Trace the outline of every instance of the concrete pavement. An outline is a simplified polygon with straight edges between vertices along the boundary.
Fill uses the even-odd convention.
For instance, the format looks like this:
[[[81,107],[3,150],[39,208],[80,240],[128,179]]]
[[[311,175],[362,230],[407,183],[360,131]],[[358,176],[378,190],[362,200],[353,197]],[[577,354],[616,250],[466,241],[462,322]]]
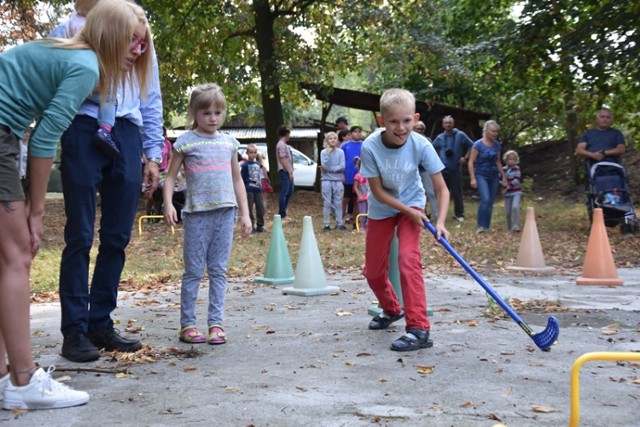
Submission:
[[[390,352],[389,344],[403,333],[404,320],[385,331],[367,331],[373,296],[362,277],[356,273],[328,276],[329,285],[340,287],[338,294],[309,297],[282,295],[281,287],[258,285],[251,279],[230,281],[225,325],[230,341],[223,346],[189,345],[179,342],[179,288],[172,286],[121,294],[120,306],[114,314],[121,330],[127,329],[148,345],[130,366],[107,355],[94,363],[74,364],[60,357],[59,303],[32,305],[33,348],[40,365],[55,364],[70,386],[90,392],[92,400],[83,407],[18,414],[0,411],[0,422],[29,426],[137,425],[142,426],[186,425],[257,426],[364,426],[374,424],[390,426],[491,426],[498,423],[510,426],[559,426],[568,424],[570,412],[570,372],[575,359],[588,351],[640,352],[640,269],[618,269],[625,285],[617,288],[578,286],[574,283],[581,271],[536,276],[508,273],[483,276],[504,299],[529,301],[548,300],[570,310],[556,313],[561,329],[558,343],[548,352],[541,352],[511,318],[496,321],[485,315],[488,307],[485,291],[464,272],[438,277],[426,272],[425,281],[432,315],[433,348],[410,353]],[[639,363],[590,362],[581,369],[581,426],[636,426],[640,407]],[[543,330],[550,313],[519,313],[535,332]],[[199,328],[205,330],[207,288],[200,289]],[[88,371],[74,372],[76,366]]]

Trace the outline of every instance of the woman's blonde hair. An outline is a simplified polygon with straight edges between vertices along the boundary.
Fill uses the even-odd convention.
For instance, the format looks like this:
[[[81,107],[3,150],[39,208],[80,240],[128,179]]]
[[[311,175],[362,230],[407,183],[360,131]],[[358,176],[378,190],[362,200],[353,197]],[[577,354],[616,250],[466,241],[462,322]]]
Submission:
[[[496,129],[498,131],[500,130],[500,126],[498,124],[495,120],[487,120],[489,121],[485,122],[483,129],[483,134],[490,128],[492,127]]]
[[[195,129],[198,125],[195,119],[195,116],[198,111],[210,108],[212,106],[226,112],[226,98],[221,88],[217,84],[211,83],[207,83],[196,86],[191,93],[188,109],[187,124],[187,128]]]
[[[503,154],[503,160],[506,164],[506,162],[509,157],[515,157],[516,163],[517,165],[520,161],[518,153],[514,150],[509,150]]]
[[[123,89],[127,83],[133,88],[134,84],[139,86],[141,95],[146,96],[152,72],[153,45],[151,41],[151,31],[144,10],[135,3],[125,0],[99,0],[87,15],[84,28],[80,31],[70,40],[58,40],[52,47],[71,49],[84,49],[89,48],[95,51],[98,58],[100,75],[99,82],[96,88],[101,95],[103,103],[108,94],[115,95],[120,85]],[[131,49],[131,43],[134,36],[135,27],[141,24],[145,26],[144,40],[150,45],[136,60],[132,69],[126,72],[122,70],[127,55]]]

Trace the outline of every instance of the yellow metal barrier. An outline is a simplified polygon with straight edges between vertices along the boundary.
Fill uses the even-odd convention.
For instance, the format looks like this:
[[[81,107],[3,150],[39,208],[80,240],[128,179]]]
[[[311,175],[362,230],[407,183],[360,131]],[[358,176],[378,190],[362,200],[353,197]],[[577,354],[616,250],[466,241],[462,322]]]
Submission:
[[[366,213],[362,213],[364,214],[358,214],[356,217],[355,221],[356,225],[356,229],[359,234],[360,231],[360,223],[359,218],[363,216],[368,217],[368,214]]]
[[[141,215],[138,220],[138,228],[139,236],[142,235],[142,223],[143,219],[164,219],[164,215]],[[175,234],[175,230],[173,226],[171,226],[172,235],[173,234]]]
[[[588,361],[594,360],[609,361],[619,361],[623,360],[636,361],[640,361],[640,353],[632,352],[590,352],[578,357],[574,363],[571,374],[571,386],[570,390],[571,398],[571,409],[569,427],[577,427],[578,425],[580,414],[580,388],[579,380],[581,366]]]

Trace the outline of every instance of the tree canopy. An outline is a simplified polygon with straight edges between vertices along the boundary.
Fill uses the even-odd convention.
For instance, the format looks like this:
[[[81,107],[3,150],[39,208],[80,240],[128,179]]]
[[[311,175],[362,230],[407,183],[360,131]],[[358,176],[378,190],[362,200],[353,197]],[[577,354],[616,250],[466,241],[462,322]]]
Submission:
[[[301,83],[319,83],[331,86],[351,75],[352,89],[380,92],[389,87],[404,87],[414,92],[419,99],[489,112],[502,124],[502,139],[508,144],[531,144],[546,138],[567,138],[569,154],[580,132],[591,123],[596,109],[605,104],[613,108],[617,124],[633,136],[640,127],[637,99],[640,94],[640,69],[636,66],[640,51],[639,34],[640,3],[609,0],[484,0],[480,7],[476,0],[375,0],[365,1],[269,0],[231,0],[211,1],[189,0],[141,0],[153,28],[160,67],[164,102],[167,115],[184,113],[189,89],[196,84],[210,80],[221,84],[229,100],[229,116],[240,115],[246,122],[265,124],[269,146],[275,145],[277,126],[290,121],[294,114],[313,100],[301,87]],[[0,4],[3,22],[0,42],[3,46],[38,37],[53,24],[40,21],[34,10],[59,10],[67,1],[23,0]]]

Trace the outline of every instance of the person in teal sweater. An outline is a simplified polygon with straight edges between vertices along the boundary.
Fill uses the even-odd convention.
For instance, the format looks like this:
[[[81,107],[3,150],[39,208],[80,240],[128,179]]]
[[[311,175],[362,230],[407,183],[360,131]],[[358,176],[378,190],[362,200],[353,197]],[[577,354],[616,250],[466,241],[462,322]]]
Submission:
[[[147,65],[136,63],[138,56],[130,47],[136,20],[134,8],[140,8],[123,0],[102,0],[87,17],[85,30],[69,40],[51,40],[33,41],[10,49],[0,55],[0,205],[0,309],[0,400],[5,409],[50,409],[81,405],[89,401],[89,393],[74,390],[50,378],[53,366],[46,371],[36,365],[31,354],[29,315],[30,296],[29,281],[31,263],[39,248],[43,231],[43,218],[47,182],[60,136],[69,125],[81,104],[95,89],[102,94],[112,93],[117,82],[127,79],[133,71],[145,70]],[[17,161],[20,151],[20,139],[35,119],[36,123],[30,137],[28,147],[28,169],[26,179],[21,181]],[[8,356],[10,367],[4,363]]]

